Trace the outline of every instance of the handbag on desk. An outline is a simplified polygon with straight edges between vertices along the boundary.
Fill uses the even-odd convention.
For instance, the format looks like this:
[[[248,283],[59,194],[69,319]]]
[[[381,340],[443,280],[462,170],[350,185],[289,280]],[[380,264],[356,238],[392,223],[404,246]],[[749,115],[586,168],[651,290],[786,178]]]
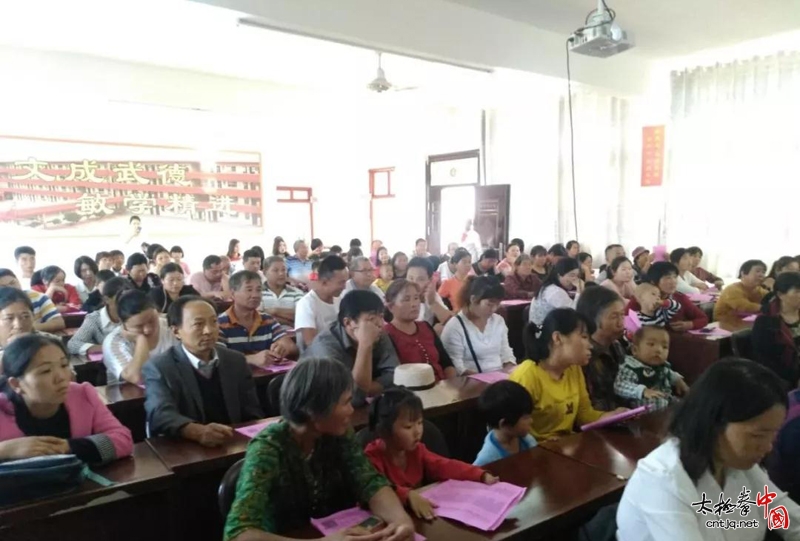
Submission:
[[[40,498],[57,496],[77,489],[88,478],[104,486],[114,484],[106,479],[90,471],[86,464],[75,456],[76,455],[55,455],[29,458],[4,462],[0,462],[0,507]]]

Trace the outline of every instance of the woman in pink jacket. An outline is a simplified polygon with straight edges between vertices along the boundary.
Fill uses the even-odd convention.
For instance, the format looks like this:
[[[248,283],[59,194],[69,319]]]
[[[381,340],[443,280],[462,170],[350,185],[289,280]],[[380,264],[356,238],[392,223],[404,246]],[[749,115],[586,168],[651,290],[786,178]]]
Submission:
[[[133,445],[131,432],[119,422],[101,401],[95,389],[87,383],[73,383],[66,350],[59,340],[29,333],[18,338],[5,349],[2,362],[4,375],[0,376],[0,460],[17,459],[48,455],[71,454],[90,464],[103,464],[131,454]]]

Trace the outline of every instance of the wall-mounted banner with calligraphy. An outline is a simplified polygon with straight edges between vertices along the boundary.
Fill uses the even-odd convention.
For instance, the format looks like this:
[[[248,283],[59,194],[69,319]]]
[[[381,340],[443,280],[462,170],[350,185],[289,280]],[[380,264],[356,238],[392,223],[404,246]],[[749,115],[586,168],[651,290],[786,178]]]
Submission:
[[[140,216],[150,232],[197,233],[221,225],[247,233],[261,233],[263,227],[262,204],[261,155],[257,152],[219,151],[136,145],[50,140],[0,136],[0,228],[7,232],[15,230],[28,236],[37,233],[89,236],[118,234],[132,215]]]

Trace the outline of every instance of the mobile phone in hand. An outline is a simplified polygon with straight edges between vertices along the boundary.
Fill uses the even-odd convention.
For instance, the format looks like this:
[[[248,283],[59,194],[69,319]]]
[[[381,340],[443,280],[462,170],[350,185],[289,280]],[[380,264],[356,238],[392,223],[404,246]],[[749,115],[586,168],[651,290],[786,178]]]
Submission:
[[[384,528],[386,524],[383,520],[375,516],[371,516],[360,523],[352,529],[363,535],[366,535],[374,533]]]

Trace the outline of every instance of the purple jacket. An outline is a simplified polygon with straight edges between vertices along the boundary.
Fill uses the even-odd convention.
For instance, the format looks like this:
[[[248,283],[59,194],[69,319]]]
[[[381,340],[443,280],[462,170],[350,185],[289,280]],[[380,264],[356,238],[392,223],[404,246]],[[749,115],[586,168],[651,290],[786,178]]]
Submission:
[[[70,421],[71,434],[72,438],[89,438],[97,448],[104,463],[123,457],[131,455],[133,448],[133,443],[130,430],[121,424],[100,399],[96,389],[88,383],[70,383],[65,402]],[[0,393],[0,441],[26,437],[17,425],[14,405],[5,394]]]

